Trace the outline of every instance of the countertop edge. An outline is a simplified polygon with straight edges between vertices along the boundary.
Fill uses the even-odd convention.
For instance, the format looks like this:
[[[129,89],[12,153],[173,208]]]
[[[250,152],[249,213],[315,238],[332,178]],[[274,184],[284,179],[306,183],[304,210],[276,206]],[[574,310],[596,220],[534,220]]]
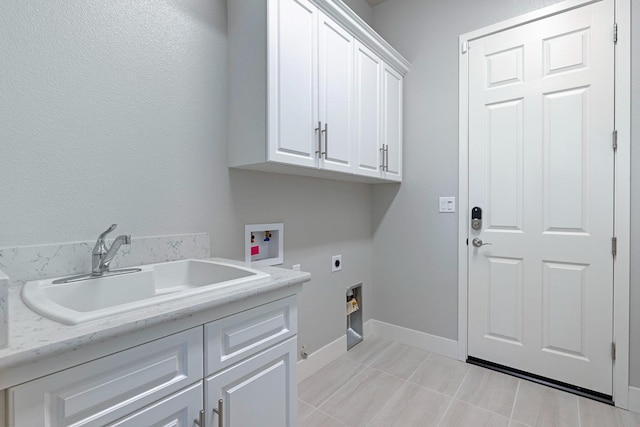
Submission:
[[[10,333],[8,346],[0,350],[0,390],[5,382],[2,378],[8,370],[34,364],[51,357],[55,357],[97,343],[103,342],[139,331],[182,319],[207,310],[300,285],[312,279],[310,273],[296,271],[274,267],[261,267],[253,266],[252,268],[271,274],[271,279],[262,283],[240,286],[216,292],[206,296],[198,295],[145,308],[131,312],[72,326],[50,320],[32,311],[23,303],[20,295],[21,287],[10,290],[9,296],[10,318],[9,323]],[[209,258],[210,260],[246,266],[245,262],[219,258]],[[34,330],[29,334],[30,326]]]

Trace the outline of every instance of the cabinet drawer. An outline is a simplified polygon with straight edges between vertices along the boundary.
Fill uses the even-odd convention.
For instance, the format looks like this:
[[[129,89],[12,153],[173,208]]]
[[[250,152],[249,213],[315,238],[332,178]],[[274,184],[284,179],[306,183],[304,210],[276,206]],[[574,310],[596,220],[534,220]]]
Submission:
[[[294,336],[297,332],[297,317],[296,296],[286,298],[215,321],[205,325],[205,375],[210,375],[260,351],[288,338]]]
[[[192,329],[120,352],[9,389],[9,420],[11,426],[101,426],[117,420],[201,379],[202,375],[202,330],[200,326]]]
[[[111,427],[129,427],[152,426],[195,426],[194,420],[199,420],[199,414],[203,404],[203,386],[201,381],[187,388],[147,407],[140,411],[109,425]]]

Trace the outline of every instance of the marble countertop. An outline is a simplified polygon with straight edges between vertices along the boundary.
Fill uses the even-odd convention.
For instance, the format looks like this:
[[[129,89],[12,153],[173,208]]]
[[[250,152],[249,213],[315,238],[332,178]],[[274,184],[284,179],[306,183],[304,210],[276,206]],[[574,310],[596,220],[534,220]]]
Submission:
[[[9,294],[9,326],[10,330],[8,347],[0,349],[0,374],[14,367],[36,362],[49,357],[62,354],[96,342],[100,342],[132,332],[186,317],[198,312],[300,284],[309,281],[312,276],[308,273],[272,267],[253,267],[270,274],[271,280],[255,284],[247,284],[159,304],[134,311],[72,326],[67,325],[45,318],[25,306],[20,295],[21,287],[11,287]],[[227,259],[211,258],[211,260],[241,265],[246,263]]]

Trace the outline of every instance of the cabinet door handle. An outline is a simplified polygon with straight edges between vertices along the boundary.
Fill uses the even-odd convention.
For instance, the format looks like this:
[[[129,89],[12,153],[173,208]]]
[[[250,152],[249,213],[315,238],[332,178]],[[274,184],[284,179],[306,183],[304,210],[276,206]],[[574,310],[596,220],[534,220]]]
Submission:
[[[218,402],[218,407],[213,409],[213,412],[217,414],[218,418],[218,427],[222,427],[224,426],[223,419],[223,399],[219,399]]]
[[[380,148],[380,152],[382,164],[380,166],[380,170],[383,171],[384,171],[385,165],[385,152],[384,145],[383,143],[382,148]]]
[[[389,168],[389,147],[390,146],[386,145],[385,152],[385,171],[388,172]]]
[[[315,151],[315,153],[320,159],[322,155],[322,125],[321,121],[318,121],[318,127],[314,130],[318,132],[318,150]]]
[[[202,410],[200,411],[199,412],[199,417],[198,419],[194,419],[194,424],[195,424],[199,427],[205,427],[205,412],[206,411]]]
[[[324,158],[327,159],[328,151],[328,125],[329,124],[325,123],[324,130],[322,131],[325,135],[325,151],[321,153],[324,155]]]

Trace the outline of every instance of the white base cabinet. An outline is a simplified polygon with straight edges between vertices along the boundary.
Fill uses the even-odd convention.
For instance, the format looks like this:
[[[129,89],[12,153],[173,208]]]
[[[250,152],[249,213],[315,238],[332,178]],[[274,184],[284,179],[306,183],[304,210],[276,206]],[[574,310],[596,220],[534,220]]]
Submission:
[[[229,0],[227,6],[229,49],[229,166],[250,169],[375,183],[401,180],[402,145],[401,82],[408,69],[409,63],[340,1],[328,0]],[[387,81],[387,69],[400,83]],[[363,62],[362,51],[368,52],[369,62]]]
[[[242,312],[64,370],[8,389],[8,423],[9,427],[107,426],[194,426],[196,421],[208,427],[294,426],[297,412],[296,381],[296,359],[297,308],[295,295]],[[220,425],[216,411],[221,398],[223,413]]]
[[[207,426],[229,427],[234,426],[265,426],[292,427],[296,425],[297,413],[297,397],[295,376],[291,373],[295,371],[296,359],[296,339],[292,338],[208,378],[205,387],[205,412],[210,415]]]

